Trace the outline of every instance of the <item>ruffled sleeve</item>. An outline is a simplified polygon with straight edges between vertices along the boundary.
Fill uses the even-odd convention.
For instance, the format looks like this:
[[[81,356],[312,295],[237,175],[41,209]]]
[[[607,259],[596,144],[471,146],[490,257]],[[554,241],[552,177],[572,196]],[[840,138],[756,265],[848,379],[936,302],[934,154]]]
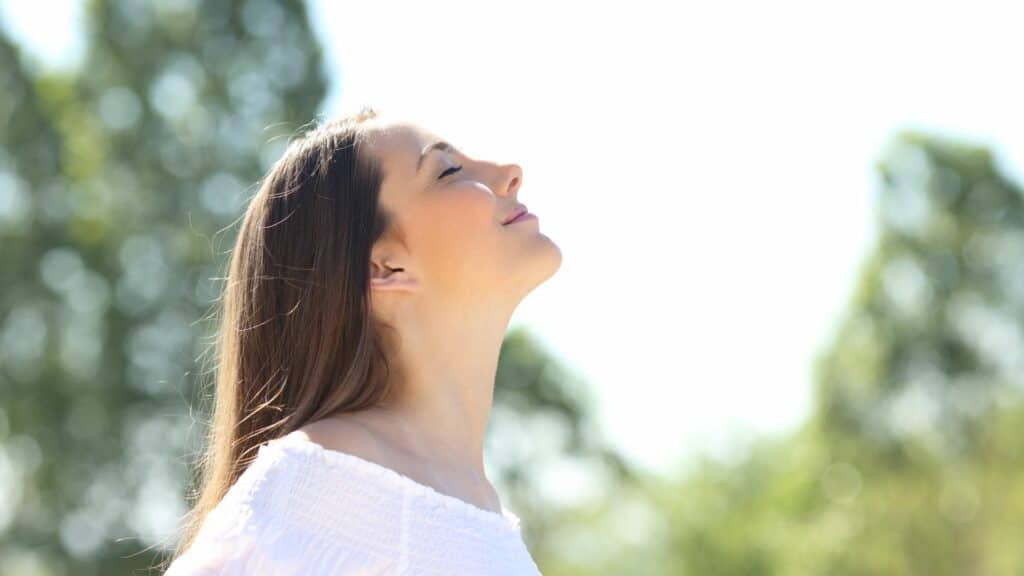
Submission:
[[[243,474],[216,507],[208,514],[190,547],[170,564],[163,576],[259,576],[307,574],[312,575],[344,575],[393,573],[398,559],[360,545],[358,540],[334,538],[313,526],[308,527],[283,513],[280,506],[288,503],[295,490],[293,482],[300,470],[291,460],[285,461],[287,453],[261,448],[259,457]]]
[[[262,522],[248,525],[247,529],[216,535],[208,532],[197,538],[192,547],[172,563],[164,576],[260,576],[306,574],[337,574],[342,575],[394,573],[395,561],[377,557],[362,550],[336,542],[329,542],[320,536],[283,523]]]

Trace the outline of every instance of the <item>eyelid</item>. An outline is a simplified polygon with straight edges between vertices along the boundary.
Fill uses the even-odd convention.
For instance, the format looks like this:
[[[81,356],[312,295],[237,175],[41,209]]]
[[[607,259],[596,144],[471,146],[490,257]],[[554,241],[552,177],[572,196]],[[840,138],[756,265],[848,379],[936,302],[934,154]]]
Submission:
[[[452,166],[447,168],[439,175],[438,180],[443,178],[451,171],[452,174],[456,173],[462,169],[461,165],[457,166]]]

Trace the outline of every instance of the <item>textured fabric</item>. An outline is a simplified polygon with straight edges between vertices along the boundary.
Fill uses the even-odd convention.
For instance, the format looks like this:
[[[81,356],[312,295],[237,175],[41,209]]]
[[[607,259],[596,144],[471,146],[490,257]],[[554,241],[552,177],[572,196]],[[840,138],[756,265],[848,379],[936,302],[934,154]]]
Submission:
[[[385,576],[469,575],[480,576],[532,576],[541,575],[522,539],[520,519],[503,505],[501,515],[437,491],[385,466],[293,436],[270,441],[260,446],[258,455],[205,520],[192,546],[171,564],[164,576],[376,575]]]

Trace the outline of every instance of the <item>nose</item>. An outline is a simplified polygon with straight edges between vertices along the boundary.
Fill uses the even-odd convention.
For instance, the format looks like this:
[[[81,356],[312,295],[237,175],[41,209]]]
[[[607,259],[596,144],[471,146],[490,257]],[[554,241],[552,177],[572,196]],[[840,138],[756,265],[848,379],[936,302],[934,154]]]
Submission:
[[[511,163],[504,166],[502,173],[502,178],[501,185],[496,188],[498,194],[515,198],[522,181],[523,175],[521,166],[515,163]]]

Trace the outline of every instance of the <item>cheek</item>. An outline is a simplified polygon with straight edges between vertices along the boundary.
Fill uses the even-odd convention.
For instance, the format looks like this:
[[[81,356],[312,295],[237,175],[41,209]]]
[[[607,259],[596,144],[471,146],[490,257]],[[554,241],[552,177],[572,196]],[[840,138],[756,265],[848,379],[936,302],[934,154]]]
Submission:
[[[500,230],[496,213],[496,200],[490,192],[472,185],[460,186],[450,186],[427,195],[410,213],[407,227],[411,249],[417,253],[417,258],[431,271],[447,277],[464,275],[484,262],[492,260]]]

